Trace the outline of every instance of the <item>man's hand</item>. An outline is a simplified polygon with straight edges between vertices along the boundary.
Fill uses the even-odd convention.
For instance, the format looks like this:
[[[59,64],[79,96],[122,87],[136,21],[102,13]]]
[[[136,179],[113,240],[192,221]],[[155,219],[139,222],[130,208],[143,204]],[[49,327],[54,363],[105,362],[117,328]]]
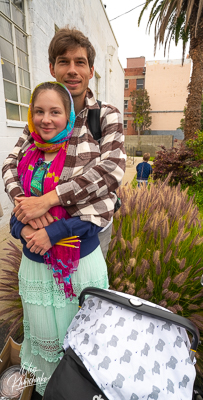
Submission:
[[[17,201],[19,202],[13,211],[14,211],[16,218],[20,221],[25,224],[27,224],[29,220],[31,220],[35,218],[38,218],[45,214],[49,209],[49,206],[44,202],[42,197],[38,197],[33,196],[29,197],[18,197]]]
[[[14,200],[15,207],[16,206],[19,204],[18,197],[15,197]],[[26,197],[23,195],[19,196],[22,197]]]
[[[60,204],[59,199],[55,190],[52,191],[40,197],[30,196],[32,197],[18,197],[14,199],[18,201],[18,203],[13,210],[17,219],[23,223],[26,224],[31,220],[44,216],[48,211],[51,207],[55,206]]]
[[[26,236],[26,238],[28,241],[26,247],[33,253],[40,254],[41,256],[45,254],[52,246],[48,235],[45,229],[44,228],[39,230],[38,230],[31,234]]]

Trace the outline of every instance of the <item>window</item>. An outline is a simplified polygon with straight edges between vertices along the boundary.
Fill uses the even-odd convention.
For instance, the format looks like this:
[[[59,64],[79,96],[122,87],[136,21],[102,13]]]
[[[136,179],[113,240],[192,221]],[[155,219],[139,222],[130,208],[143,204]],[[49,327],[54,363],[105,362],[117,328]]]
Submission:
[[[124,110],[128,109],[128,100],[124,100]]]
[[[31,94],[30,85],[29,60],[27,41],[27,37],[25,21],[24,4],[24,0],[4,0],[0,2],[0,49],[2,70],[6,107],[7,118],[12,120],[27,121],[27,113]]]
[[[125,79],[125,84],[124,88],[127,89],[129,88],[129,79]]]
[[[127,129],[127,122],[129,121],[125,120],[124,119],[123,124],[124,129]]]
[[[144,89],[144,79],[137,79],[136,82],[136,89]]]

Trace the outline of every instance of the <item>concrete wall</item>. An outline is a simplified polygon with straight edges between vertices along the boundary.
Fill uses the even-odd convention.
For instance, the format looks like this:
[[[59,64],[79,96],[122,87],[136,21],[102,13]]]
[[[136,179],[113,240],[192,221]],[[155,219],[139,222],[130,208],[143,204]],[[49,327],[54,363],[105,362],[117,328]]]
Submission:
[[[163,145],[167,148],[168,148],[172,147],[173,143],[173,136],[171,135],[162,135],[157,136],[151,135],[141,135],[140,140],[141,142],[141,146],[142,154],[146,153],[144,152],[149,152],[152,157],[154,157],[157,151],[161,150],[159,146]],[[125,147],[127,151],[134,147],[136,151],[137,149],[138,151],[138,136],[136,135],[129,135],[125,136]]]
[[[183,140],[184,138],[184,134],[182,130],[180,129],[176,129],[178,130],[173,131],[175,130],[152,130],[150,134],[153,135],[172,135],[173,137],[173,139]]]
[[[61,28],[69,24],[70,27],[75,27],[83,32],[89,38],[96,50],[95,70],[99,79],[99,99],[110,103],[116,106],[123,113],[124,83],[124,71],[118,58],[118,44],[105,10],[101,0],[57,0],[53,1],[43,0],[25,0],[27,23],[27,27],[29,51],[31,80],[32,89],[40,82],[54,79],[49,73],[48,58],[48,48],[50,41],[55,33],[55,25]],[[1,140],[0,155],[0,168],[2,165],[3,161],[13,148],[25,125],[25,122],[9,121],[6,118],[2,72],[1,66],[0,69],[0,136]],[[2,180],[0,178],[0,199],[4,212],[4,216],[0,221],[0,227],[7,220],[11,209],[11,204],[6,194],[5,194]],[[90,87],[94,92],[96,83],[95,76],[90,80]]]
[[[186,104],[186,100],[188,95],[187,87],[189,83],[191,67],[191,60],[185,60],[183,67],[181,60],[157,61],[146,61],[146,75],[145,86],[149,94],[152,111],[152,120],[151,131],[175,131],[180,125],[180,121],[183,116],[183,110]]]

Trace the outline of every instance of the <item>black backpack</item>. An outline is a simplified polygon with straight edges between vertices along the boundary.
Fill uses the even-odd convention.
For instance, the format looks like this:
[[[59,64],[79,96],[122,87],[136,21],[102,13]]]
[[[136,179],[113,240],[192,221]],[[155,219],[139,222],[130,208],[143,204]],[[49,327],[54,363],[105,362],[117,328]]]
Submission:
[[[96,141],[100,142],[101,137],[102,135],[100,121],[100,115],[101,105],[101,101],[97,100],[98,106],[99,104],[99,109],[89,109],[88,112],[88,116],[87,120],[90,132],[92,133],[93,137]],[[121,206],[121,199],[117,196],[116,192],[114,191],[117,197],[117,200],[114,207],[114,214]]]

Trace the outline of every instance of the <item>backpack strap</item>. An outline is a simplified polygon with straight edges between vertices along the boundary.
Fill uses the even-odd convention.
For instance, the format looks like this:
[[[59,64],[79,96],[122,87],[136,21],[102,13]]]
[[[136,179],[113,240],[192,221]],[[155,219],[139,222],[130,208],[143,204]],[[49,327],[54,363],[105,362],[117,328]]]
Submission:
[[[100,119],[101,101],[97,100],[98,106],[99,104],[99,109],[89,109],[88,111],[88,115],[87,120],[89,129],[92,134],[94,139],[99,142],[101,138],[102,134],[101,130]]]
[[[88,111],[88,115],[87,120],[89,129],[92,134],[94,139],[99,142],[101,138],[102,135],[100,121],[101,102],[102,101],[97,100],[98,106],[99,104],[99,109],[89,109]],[[116,212],[121,206],[121,201],[118,197],[116,193],[114,190],[114,192],[118,198],[114,207],[114,212]]]

